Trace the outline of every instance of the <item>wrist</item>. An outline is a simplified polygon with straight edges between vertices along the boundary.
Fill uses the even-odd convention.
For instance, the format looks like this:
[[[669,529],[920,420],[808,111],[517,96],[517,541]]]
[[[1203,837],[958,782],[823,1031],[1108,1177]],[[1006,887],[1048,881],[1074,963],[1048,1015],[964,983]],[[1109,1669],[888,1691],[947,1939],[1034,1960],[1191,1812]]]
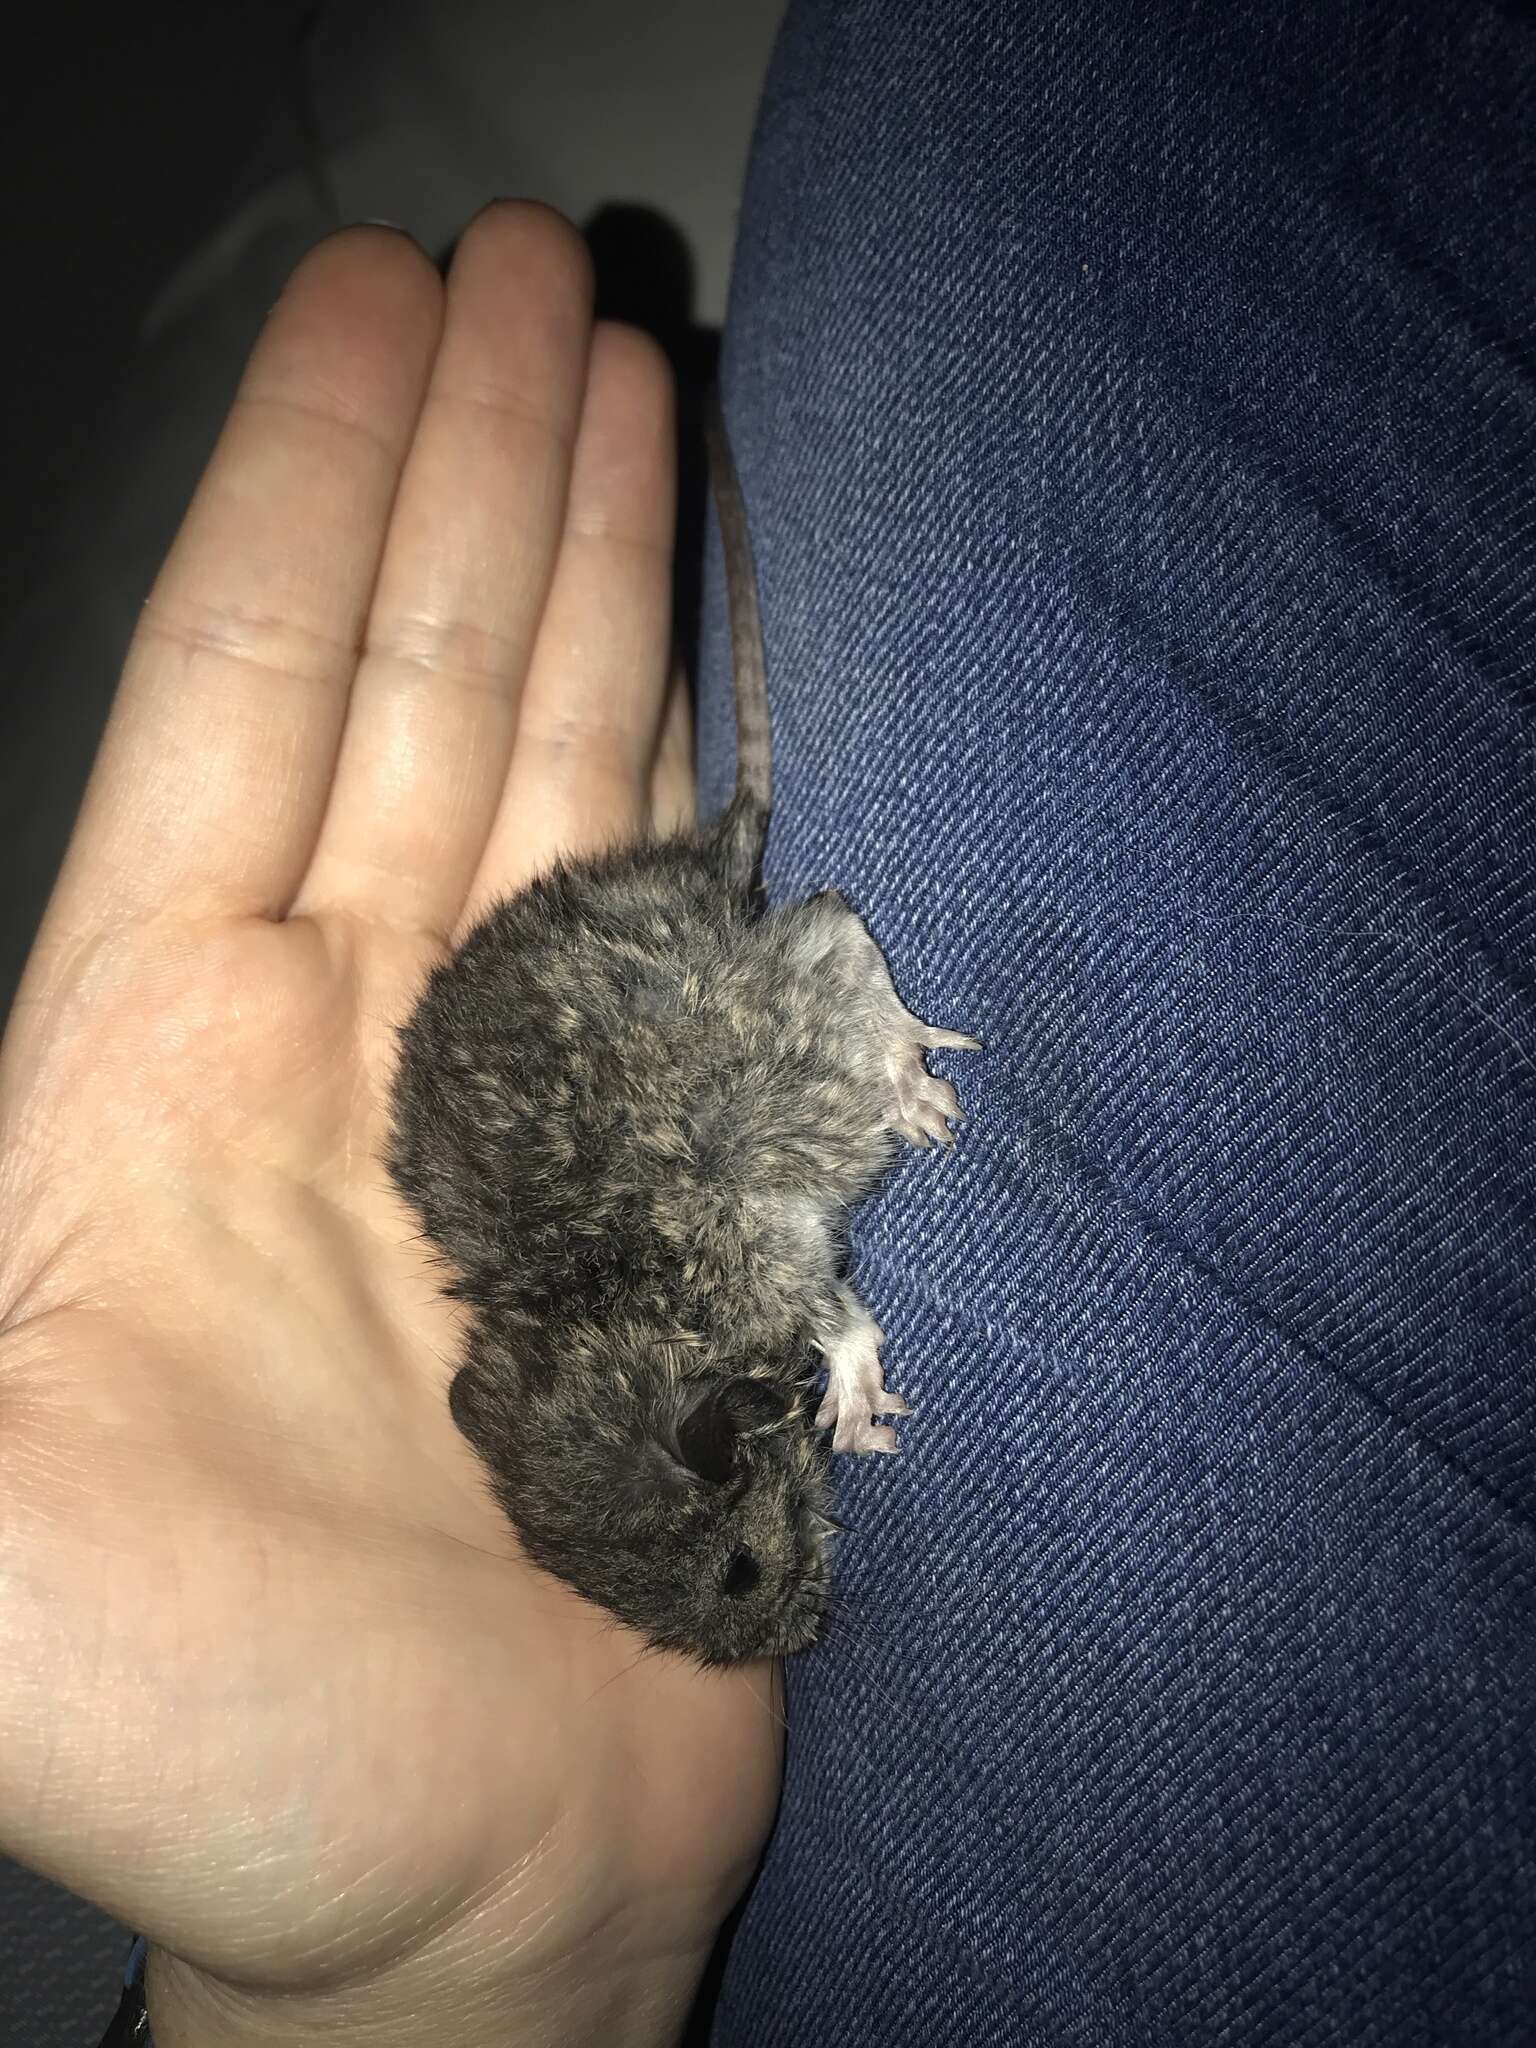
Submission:
[[[621,2048],[676,2048],[708,1954],[628,1965],[601,1975],[574,1969],[559,1981],[544,1976],[535,1993],[511,1981],[479,1978],[467,1956],[460,1971],[403,1969],[375,1982],[318,1993],[292,1994],[227,1985],[161,1950],[149,1952],[146,1992],[153,2048],[410,2048]]]

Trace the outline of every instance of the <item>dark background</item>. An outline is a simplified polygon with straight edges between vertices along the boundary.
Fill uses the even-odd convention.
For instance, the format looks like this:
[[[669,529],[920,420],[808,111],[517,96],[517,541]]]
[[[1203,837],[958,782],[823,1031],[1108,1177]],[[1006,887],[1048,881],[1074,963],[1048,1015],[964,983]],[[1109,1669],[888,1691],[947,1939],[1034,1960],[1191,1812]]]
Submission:
[[[269,0],[233,37],[219,9],[175,7],[105,16],[70,7],[38,11],[34,21],[42,49],[17,73],[7,124],[8,173],[3,214],[9,318],[3,327],[5,546],[0,555],[0,608],[9,613],[36,573],[66,484],[86,466],[119,394],[141,320],[155,291],[226,210],[285,72],[291,72],[313,0]]]
[[[222,10],[185,8],[93,14],[71,5],[38,14],[35,53],[17,73],[7,125],[3,247],[9,316],[3,326],[3,544],[0,548],[0,812],[6,858],[0,868],[0,1012],[8,1001],[66,836],[110,694],[126,619],[112,577],[125,552],[111,532],[128,471],[156,460],[152,444],[131,454],[132,428],[121,416],[135,364],[137,336],[155,293],[231,206],[274,101],[293,71],[311,0],[271,0],[234,39]],[[165,546],[168,509],[151,488],[133,525],[143,555]],[[78,613],[99,592],[101,615],[94,637]],[[173,471],[193,474],[201,456],[188,449]],[[125,587],[143,562],[122,564]]]

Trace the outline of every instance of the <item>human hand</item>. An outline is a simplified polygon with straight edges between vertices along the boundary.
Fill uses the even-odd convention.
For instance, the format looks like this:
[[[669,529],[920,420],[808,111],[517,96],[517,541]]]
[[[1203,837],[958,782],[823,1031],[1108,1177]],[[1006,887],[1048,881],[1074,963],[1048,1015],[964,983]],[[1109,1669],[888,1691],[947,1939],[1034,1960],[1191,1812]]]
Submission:
[[[771,1817],[780,1757],[767,1669],[707,1673],[658,1655],[521,1559],[443,1399],[459,1335],[423,1244],[379,1165],[397,1025],[455,930],[559,852],[689,814],[687,699],[668,679],[673,456],[670,384],[656,351],[631,331],[591,326],[588,265],[575,233],[540,208],[499,204],[466,232],[447,285],[403,236],[354,229],[303,263],[261,337],[221,442],[143,618],[72,846],[10,1023],[0,1086],[0,1843],[152,1937],[150,1992],[157,2044],[651,2042],[673,2039],[718,1925],[745,1882]]]

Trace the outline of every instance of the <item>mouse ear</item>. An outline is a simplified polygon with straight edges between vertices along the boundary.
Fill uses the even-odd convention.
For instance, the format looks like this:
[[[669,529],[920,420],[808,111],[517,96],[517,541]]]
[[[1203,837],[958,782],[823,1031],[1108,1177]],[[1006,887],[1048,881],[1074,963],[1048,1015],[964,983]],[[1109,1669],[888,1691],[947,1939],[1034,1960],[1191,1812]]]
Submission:
[[[685,1392],[685,1407],[677,1426],[676,1438],[679,1461],[697,1476],[714,1485],[726,1482],[736,1470],[738,1444],[741,1435],[779,1423],[791,1406],[792,1395],[764,1380],[742,1376],[729,1379],[700,1381]]]

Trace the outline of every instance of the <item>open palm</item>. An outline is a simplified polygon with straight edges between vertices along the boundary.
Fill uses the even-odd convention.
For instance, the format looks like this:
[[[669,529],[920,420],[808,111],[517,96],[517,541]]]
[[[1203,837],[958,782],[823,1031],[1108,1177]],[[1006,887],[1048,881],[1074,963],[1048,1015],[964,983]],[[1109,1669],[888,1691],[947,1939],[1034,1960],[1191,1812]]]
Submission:
[[[666,369],[640,336],[592,324],[581,243],[542,209],[499,204],[467,231],[447,285],[403,236],[354,229],[307,259],[266,326],[217,453],[145,613],[80,823],[7,1035],[0,1100],[0,1843],[151,1934],[157,2041],[666,2041],[769,1823],[779,1763],[769,1671],[706,1674],[657,1655],[523,1562],[443,1401],[458,1334],[426,1251],[379,1167],[396,1026],[456,930],[552,858],[688,812],[687,704],[668,676],[673,423]]]

